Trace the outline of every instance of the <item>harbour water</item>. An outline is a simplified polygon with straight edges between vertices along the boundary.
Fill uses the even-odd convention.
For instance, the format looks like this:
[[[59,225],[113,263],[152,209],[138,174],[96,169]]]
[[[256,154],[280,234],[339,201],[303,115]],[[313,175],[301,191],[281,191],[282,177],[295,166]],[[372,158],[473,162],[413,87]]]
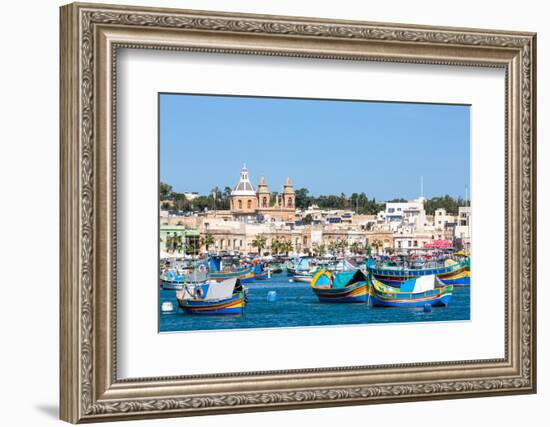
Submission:
[[[321,303],[311,290],[309,283],[290,282],[287,274],[275,274],[271,280],[259,281],[248,285],[248,303],[242,316],[212,315],[191,315],[179,309],[175,295],[176,291],[160,289],[159,307],[160,319],[160,332],[191,331],[233,329],[268,328],[369,324],[382,323],[424,322],[439,321],[463,321],[470,320],[470,287],[454,287],[453,297],[448,307],[434,307],[431,312],[424,312],[423,308],[391,308],[375,307],[365,304],[339,304]],[[169,313],[163,313],[160,309],[161,304],[168,301],[173,304],[174,310]],[[268,301],[268,294],[271,290],[277,292],[275,301]]]

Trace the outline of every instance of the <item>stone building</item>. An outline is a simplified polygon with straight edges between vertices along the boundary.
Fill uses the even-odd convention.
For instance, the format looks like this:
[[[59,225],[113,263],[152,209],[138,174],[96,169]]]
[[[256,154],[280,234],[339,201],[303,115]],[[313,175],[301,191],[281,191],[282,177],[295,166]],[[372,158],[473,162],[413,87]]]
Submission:
[[[260,180],[257,191],[254,188],[249,178],[248,169],[243,165],[239,181],[232,191],[230,198],[230,212],[234,217],[238,217],[242,219],[250,218],[254,218],[260,215],[267,218],[275,218],[287,221],[294,221],[295,217],[295,193],[293,187],[292,180],[287,178],[283,188],[282,194],[278,194],[273,203],[271,194],[264,176]]]

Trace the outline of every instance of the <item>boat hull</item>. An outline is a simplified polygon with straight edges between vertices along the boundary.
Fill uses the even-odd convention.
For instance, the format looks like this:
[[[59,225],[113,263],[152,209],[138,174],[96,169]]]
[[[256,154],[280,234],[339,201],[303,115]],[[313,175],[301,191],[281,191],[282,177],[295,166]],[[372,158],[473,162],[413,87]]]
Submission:
[[[254,280],[268,280],[271,278],[269,272],[265,271],[267,272],[263,272],[254,276]]]
[[[310,283],[313,277],[314,276],[308,275],[295,275],[291,277],[294,282],[297,282]]]
[[[461,263],[453,266],[430,269],[406,270],[394,270],[379,268],[369,268],[369,272],[379,281],[390,286],[399,287],[401,283],[407,280],[434,274],[446,285],[461,286],[470,286],[470,273],[469,266],[465,263]]]
[[[239,293],[226,300],[214,301],[190,300],[178,300],[178,303],[181,308],[188,313],[199,315],[243,315],[246,302],[244,291]]]
[[[162,289],[167,290],[182,290],[184,286],[184,283],[182,282],[175,282],[165,281],[161,281],[161,283]]]
[[[387,298],[383,298],[375,293],[372,294],[371,300],[374,307],[423,307],[427,304],[434,306],[446,306],[450,303],[452,296],[451,294],[446,294],[441,296],[428,298],[420,298],[412,300],[406,299],[392,298],[394,299]]]
[[[209,279],[217,281],[221,281],[229,279],[235,278],[239,279],[241,283],[250,283],[254,281],[254,266],[249,268],[242,269],[232,272],[224,272],[226,271],[218,272],[213,272],[209,274]]]
[[[337,289],[312,287],[313,291],[321,302],[332,303],[367,303],[369,300],[369,292],[367,282],[359,282],[348,287]]]

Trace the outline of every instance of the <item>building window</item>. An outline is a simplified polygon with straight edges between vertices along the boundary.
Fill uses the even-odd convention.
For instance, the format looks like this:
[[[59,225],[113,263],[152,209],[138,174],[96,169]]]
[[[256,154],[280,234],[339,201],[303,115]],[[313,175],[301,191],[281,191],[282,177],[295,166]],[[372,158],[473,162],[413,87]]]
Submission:
[[[242,209],[242,200],[238,200],[238,208],[241,209]]]
[[[252,208],[252,200],[249,199],[247,202],[247,208],[250,209]]]
[[[414,242],[414,247],[418,247],[418,242],[416,239]]]
[[[288,207],[292,207],[293,205],[293,201],[292,197],[289,197],[288,200]]]
[[[262,200],[262,207],[265,208],[267,207],[267,197],[264,196]]]
[[[243,241],[241,239],[240,242],[239,246],[241,249],[243,245]]]

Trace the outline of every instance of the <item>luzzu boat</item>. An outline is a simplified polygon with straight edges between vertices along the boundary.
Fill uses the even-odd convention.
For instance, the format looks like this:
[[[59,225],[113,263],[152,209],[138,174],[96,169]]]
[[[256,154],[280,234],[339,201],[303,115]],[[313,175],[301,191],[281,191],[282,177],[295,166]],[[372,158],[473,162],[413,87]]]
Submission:
[[[315,275],[311,281],[311,288],[321,302],[340,303],[365,303],[369,301],[369,297],[368,280],[364,273],[360,270],[349,271],[333,274],[327,270],[321,269]]]
[[[241,283],[248,283],[253,282],[254,278],[254,266],[248,266],[235,269],[231,270],[223,270],[222,267],[221,257],[210,257],[209,264],[210,272],[208,276],[209,279],[217,281],[221,281],[234,278],[239,279]]]
[[[170,290],[178,290],[182,289],[185,281],[185,276],[174,269],[166,269],[160,276],[161,284],[163,289]]]
[[[373,306],[384,307],[424,307],[425,305],[438,306],[447,306],[452,298],[453,289],[453,285],[445,285],[436,275],[429,275],[416,278],[410,279],[401,283],[399,289],[386,285],[372,277],[371,298]]]
[[[412,269],[404,269],[397,267],[390,268],[386,267],[379,268],[368,265],[368,270],[371,275],[381,283],[399,288],[402,282],[419,277],[432,275],[436,275],[445,285],[466,286],[470,286],[470,270],[469,257],[465,260],[460,262],[453,262],[449,265],[434,268]]]
[[[271,279],[271,272],[269,267],[264,268],[261,264],[257,264],[254,268],[254,280],[267,280]]]
[[[246,302],[246,292],[239,279],[233,278],[218,282],[208,282],[203,285],[197,285],[192,288],[186,287],[177,293],[176,297],[178,301],[179,306],[188,313],[202,315],[243,315]]]
[[[229,279],[239,279],[241,283],[248,283],[253,282],[254,278],[254,266],[245,267],[234,270],[224,271],[210,272],[207,278],[217,281],[221,281]]]

